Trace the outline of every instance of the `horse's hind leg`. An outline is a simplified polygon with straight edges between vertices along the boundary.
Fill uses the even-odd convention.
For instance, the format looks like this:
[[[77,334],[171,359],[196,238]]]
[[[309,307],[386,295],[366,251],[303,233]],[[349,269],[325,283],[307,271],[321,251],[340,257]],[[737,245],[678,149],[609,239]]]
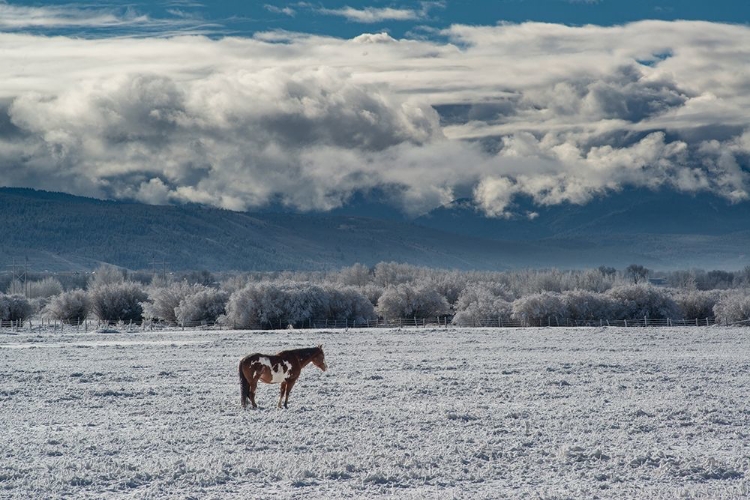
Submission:
[[[280,393],[278,402],[277,407],[280,408],[282,407],[282,400],[284,396],[287,389],[287,381],[282,381],[280,389]]]
[[[289,395],[291,391],[292,388],[296,382],[296,379],[290,379],[284,384],[286,385],[285,390],[285,395],[284,408],[288,408],[287,403],[288,403]]]

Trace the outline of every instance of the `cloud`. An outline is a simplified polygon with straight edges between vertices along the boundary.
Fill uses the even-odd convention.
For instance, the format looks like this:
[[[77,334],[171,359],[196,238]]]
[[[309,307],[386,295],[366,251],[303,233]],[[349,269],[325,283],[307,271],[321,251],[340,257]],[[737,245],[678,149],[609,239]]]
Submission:
[[[406,213],[418,214],[458,196],[472,195],[483,212],[496,217],[516,216],[515,198],[530,197],[539,205],[583,202],[629,187],[715,193],[733,202],[750,199],[750,66],[750,27],[710,23],[649,21],[614,27],[573,27],[535,23],[478,27],[454,26],[442,32],[442,40],[397,40],[386,34],[363,34],[350,40],[276,31],[247,38],[186,37],[93,40],[0,33],[7,64],[0,66],[0,171],[4,184],[65,191],[81,195],[139,200],[149,203],[197,202],[234,210],[247,210],[277,201],[300,210],[327,210],[343,205],[356,191],[385,190]]]
[[[0,28],[7,29],[20,29],[32,27],[41,27],[48,28],[76,26],[81,27],[90,27],[113,26],[142,22],[147,20],[147,16],[140,16],[128,10],[123,14],[119,15],[111,9],[93,8],[84,8],[76,6],[48,6],[38,7],[11,5],[3,1],[0,5]]]
[[[381,8],[371,7],[366,7],[359,9],[348,6],[337,9],[320,8],[316,10],[319,13],[334,16],[343,17],[352,22],[365,23],[375,23],[385,21],[407,21],[422,20],[428,17],[430,10],[437,8],[444,8],[444,2],[422,2],[419,9],[394,8],[390,7]]]
[[[319,13],[329,15],[343,17],[350,21],[362,23],[374,23],[384,21],[405,21],[422,19],[418,11],[410,9],[380,8],[366,7],[368,8],[358,9],[351,7],[345,7],[340,9],[328,9],[322,8],[317,10]]]
[[[221,27],[214,23],[207,23],[194,13],[187,12],[181,9],[199,7],[201,4],[174,2],[169,4],[180,8],[170,8],[166,10],[172,17],[158,19],[140,13],[132,7],[121,8],[107,7],[97,5],[89,7],[78,4],[31,6],[12,5],[4,1],[0,0],[0,31],[12,32],[17,31],[38,31],[47,33],[51,30],[83,30],[83,35],[91,35],[98,30],[109,30],[108,34],[118,30],[128,30],[128,34],[149,33],[157,33],[161,36],[169,36],[179,32],[184,34],[206,32],[218,32]]]
[[[278,14],[283,14],[292,17],[296,16],[296,10],[288,6],[283,8],[269,4],[265,4],[263,7],[270,12]]]

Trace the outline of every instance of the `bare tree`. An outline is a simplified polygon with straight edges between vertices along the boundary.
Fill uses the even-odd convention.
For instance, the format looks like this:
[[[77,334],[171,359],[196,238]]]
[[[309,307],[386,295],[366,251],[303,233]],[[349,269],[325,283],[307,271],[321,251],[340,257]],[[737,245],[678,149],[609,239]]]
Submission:
[[[648,269],[641,265],[631,264],[625,269],[624,273],[625,277],[632,281],[633,284],[638,284],[646,281],[649,273]]]

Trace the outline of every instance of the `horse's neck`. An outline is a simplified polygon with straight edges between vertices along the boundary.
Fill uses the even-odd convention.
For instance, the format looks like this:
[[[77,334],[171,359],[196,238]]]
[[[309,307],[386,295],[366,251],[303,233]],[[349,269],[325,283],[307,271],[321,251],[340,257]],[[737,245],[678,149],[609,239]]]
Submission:
[[[305,349],[298,352],[298,357],[300,364],[303,368],[310,363],[317,353],[315,349]]]

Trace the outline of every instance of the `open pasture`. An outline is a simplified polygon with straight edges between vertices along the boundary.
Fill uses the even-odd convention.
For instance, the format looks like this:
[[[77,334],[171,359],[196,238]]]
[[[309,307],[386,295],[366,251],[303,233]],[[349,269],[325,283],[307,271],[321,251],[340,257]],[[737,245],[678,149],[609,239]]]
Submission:
[[[0,334],[0,498],[368,498],[392,495],[398,498],[736,498],[750,495],[750,330],[737,328],[703,327],[666,329],[455,329],[241,332],[229,331],[99,334]],[[328,372],[307,366],[291,394],[288,410],[276,410],[279,385],[258,385],[258,411],[240,409],[237,362],[248,352],[268,353],[324,343]]]

